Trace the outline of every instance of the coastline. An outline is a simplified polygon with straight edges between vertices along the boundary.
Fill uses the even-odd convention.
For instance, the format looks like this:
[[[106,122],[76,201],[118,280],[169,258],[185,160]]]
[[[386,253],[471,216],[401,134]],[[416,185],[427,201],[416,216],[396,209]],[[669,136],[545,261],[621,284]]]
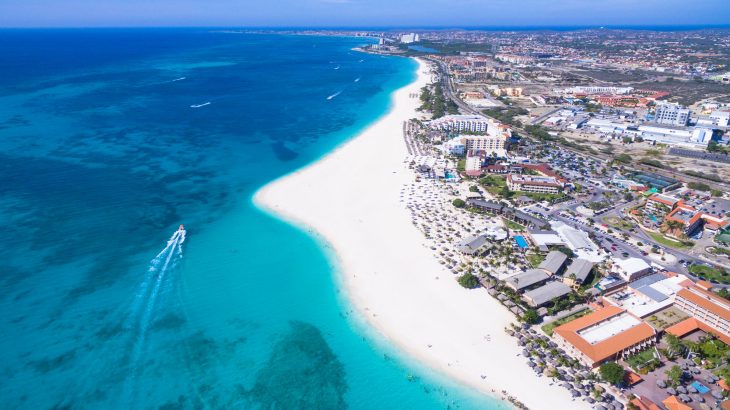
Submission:
[[[400,199],[401,189],[415,177],[404,162],[407,154],[402,134],[402,122],[417,116],[418,98],[413,97],[429,80],[426,63],[418,59],[418,78],[392,93],[389,111],[354,138],[341,145],[318,161],[268,184],[255,193],[254,202],[260,209],[314,233],[328,244],[337,260],[339,278],[349,299],[365,321],[385,339],[416,360],[486,394],[498,397],[503,389],[532,409],[550,408],[573,409],[589,408],[586,402],[572,400],[568,392],[545,377],[539,378],[528,367],[515,340],[504,332],[504,327],[516,319],[483,289],[467,290],[458,285],[453,275],[440,265],[425,244],[425,238],[410,222],[410,215]]]

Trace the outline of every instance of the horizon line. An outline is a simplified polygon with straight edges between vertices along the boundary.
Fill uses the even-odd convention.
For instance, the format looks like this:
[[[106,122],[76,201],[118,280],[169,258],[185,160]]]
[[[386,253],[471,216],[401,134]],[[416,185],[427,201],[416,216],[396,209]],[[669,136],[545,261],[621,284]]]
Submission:
[[[575,31],[596,29],[615,30],[675,31],[687,31],[717,29],[730,29],[730,24],[643,24],[639,25],[633,24],[607,24],[573,25],[569,24],[561,25],[521,25],[506,25],[480,26],[474,25],[464,26],[442,25],[420,25],[386,26],[351,25],[339,26],[304,26],[294,25],[290,26],[282,25],[185,25],[102,25],[96,26],[92,25],[66,26],[61,25],[55,26],[0,26],[0,30],[47,29],[219,29],[254,30],[311,30],[332,31],[339,30],[356,31],[361,30],[365,31],[380,30],[387,31],[402,30],[425,31],[437,30],[442,31],[505,31],[522,30],[527,31],[550,30]]]

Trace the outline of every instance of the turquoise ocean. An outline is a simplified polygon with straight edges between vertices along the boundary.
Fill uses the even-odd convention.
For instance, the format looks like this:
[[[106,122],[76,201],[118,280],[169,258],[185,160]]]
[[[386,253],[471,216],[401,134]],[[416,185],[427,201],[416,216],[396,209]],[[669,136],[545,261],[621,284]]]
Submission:
[[[502,408],[504,404],[440,376],[395,350],[364,325],[338,285],[336,263],[317,239],[259,210],[252,204],[252,195],[264,184],[318,159],[387,112],[392,91],[414,80],[416,65],[409,59],[362,54],[351,49],[372,40],[357,38],[243,34],[201,29],[0,30],[0,347],[0,407],[24,409],[139,408],[389,409]],[[186,235],[175,232],[184,223]]]

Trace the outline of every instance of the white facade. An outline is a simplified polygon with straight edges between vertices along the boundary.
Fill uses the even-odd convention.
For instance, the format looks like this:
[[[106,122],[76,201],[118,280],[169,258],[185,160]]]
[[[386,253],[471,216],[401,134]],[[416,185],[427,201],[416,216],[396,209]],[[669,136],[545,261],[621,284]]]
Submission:
[[[408,44],[419,42],[420,39],[418,34],[414,33],[411,33],[407,34],[401,35],[400,39],[401,43]]]
[[[482,157],[478,155],[474,156],[467,156],[465,166],[465,171],[477,171],[481,170],[483,161]]]
[[[474,115],[448,115],[428,122],[431,128],[452,131],[486,132],[490,128],[490,121],[486,118]],[[492,128],[495,124],[491,124]]]
[[[656,107],[655,118],[655,122],[662,124],[684,126],[688,123],[690,116],[690,110],[677,104],[664,103]]]

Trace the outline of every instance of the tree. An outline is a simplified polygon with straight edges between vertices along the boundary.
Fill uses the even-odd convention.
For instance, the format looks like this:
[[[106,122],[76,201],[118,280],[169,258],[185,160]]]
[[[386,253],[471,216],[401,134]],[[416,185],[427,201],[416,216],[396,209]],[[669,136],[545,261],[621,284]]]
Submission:
[[[525,322],[531,324],[535,324],[539,323],[540,319],[539,315],[537,313],[534,309],[529,309],[523,314],[522,318]]]
[[[458,208],[464,208],[466,205],[465,201],[459,198],[452,200],[453,207],[454,206]]]
[[[465,288],[469,289],[473,289],[479,286],[479,282],[477,277],[474,275],[470,273],[465,273],[464,275],[460,276],[457,280],[459,284]]]
[[[562,253],[563,253],[570,258],[572,258],[574,255],[573,251],[567,247],[565,246],[559,246],[556,250]]]
[[[600,366],[599,370],[602,380],[613,385],[620,385],[624,380],[624,376],[625,372],[622,366],[615,362],[607,362]]]
[[[668,347],[668,351],[667,352],[669,357],[674,357],[682,351],[683,346],[681,342],[677,336],[667,333],[666,333],[664,337],[664,341],[665,341]]]
[[[678,365],[674,365],[668,370],[664,373],[667,375],[669,383],[673,386],[677,386],[681,383],[683,375],[683,371]]]
[[[480,191],[477,185],[473,185],[469,187],[469,191],[472,192],[479,193]]]

